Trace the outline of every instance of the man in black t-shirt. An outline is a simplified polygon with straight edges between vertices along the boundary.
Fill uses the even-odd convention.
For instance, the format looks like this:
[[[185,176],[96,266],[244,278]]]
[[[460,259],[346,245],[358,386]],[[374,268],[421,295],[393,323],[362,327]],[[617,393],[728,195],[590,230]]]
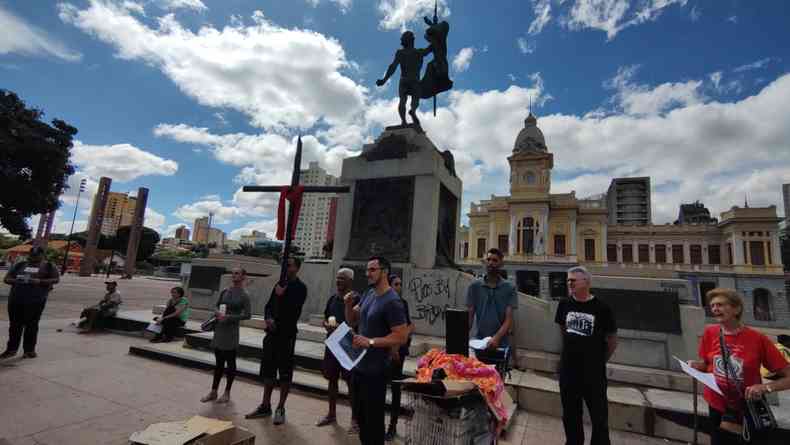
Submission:
[[[590,294],[591,275],[583,266],[569,268],[567,281],[570,297],[560,301],[554,321],[561,326],[563,345],[560,363],[560,388],[563,411],[563,421],[566,437],[566,445],[584,445],[583,415],[582,400],[586,403],[589,411],[592,425],[591,445],[609,445],[606,364],[613,354],[617,346],[617,328],[613,313],[607,304]]]
[[[300,258],[289,257],[287,273],[288,282],[284,288],[278,283],[273,290],[264,310],[267,333],[263,340],[263,344],[260,374],[264,383],[264,391],[262,403],[251,413],[244,417],[248,419],[267,417],[272,415],[271,404],[271,396],[279,373],[280,392],[279,401],[272,423],[279,425],[285,422],[285,405],[293,376],[295,345],[298,330],[297,326],[307,295],[307,289],[304,283],[297,277],[301,264]]]
[[[58,283],[60,276],[56,266],[46,259],[44,249],[37,246],[30,249],[27,259],[15,264],[6,275],[4,279],[5,283],[12,286],[9,296],[7,308],[9,317],[9,336],[6,351],[0,354],[0,359],[7,359],[15,356],[22,341],[25,359],[38,357],[35,351],[39,321],[45,307],[48,295],[53,285]]]

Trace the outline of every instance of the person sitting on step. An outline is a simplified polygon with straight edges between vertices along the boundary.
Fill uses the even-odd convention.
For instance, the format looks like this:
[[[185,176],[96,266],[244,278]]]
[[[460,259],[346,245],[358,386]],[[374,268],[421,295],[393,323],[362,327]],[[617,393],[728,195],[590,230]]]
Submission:
[[[106,288],[106,292],[102,299],[97,304],[84,309],[81,314],[78,326],[81,330],[81,333],[91,332],[95,329],[103,327],[105,319],[114,317],[117,312],[119,307],[122,303],[121,296],[117,289],[117,281],[105,281]]]
[[[182,287],[173,287],[170,291],[171,298],[169,299],[166,307],[161,317],[155,317],[153,321],[162,326],[161,332],[154,337],[151,341],[153,343],[172,341],[178,329],[184,326],[189,318],[190,313],[189,302]]]

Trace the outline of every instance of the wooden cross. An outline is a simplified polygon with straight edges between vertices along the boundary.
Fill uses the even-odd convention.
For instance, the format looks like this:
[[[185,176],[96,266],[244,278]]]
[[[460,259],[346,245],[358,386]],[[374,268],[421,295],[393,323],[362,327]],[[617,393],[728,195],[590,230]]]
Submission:
[[[282,256],[280,278],[279,282],[282,287],[286,286],[287,282],[287,272],[288,262],[293,234],[293,222],[295,215],[296,207],[293,205],[289,205],[288,210],[285,231],[284,248]],[[302,141],[300,135],[297,144],[291,183],[288,187],[288,193],[299,185],[301,169]],[[304,186],[303,193],[346,193],[350,191],[350,187],[346,186]],[[282,192],[284,186],[243,186],[243,192]]]

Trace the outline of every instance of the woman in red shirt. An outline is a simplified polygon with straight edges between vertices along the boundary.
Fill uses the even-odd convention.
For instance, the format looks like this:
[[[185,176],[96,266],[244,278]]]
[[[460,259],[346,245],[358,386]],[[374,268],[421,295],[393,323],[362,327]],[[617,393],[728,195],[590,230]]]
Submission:
[[[708,292],[706,296],[711,312],[718,323],[705,328],[699,347],[699,355],[702,361],[691,361],[690,365],[702,372],[714,373],[718,386],[726,396],[721,395],[706,387],[703,395],[709,406],[710,420],[714,428],[710,433],[712,445],[739,444],[743,443],[740,435],[732,428],[727,427],[728,423],[722,424],[722,416],[728,421],[733,413],[735,423],[743,423],[744,398],[757,399],[768,393],[790,389],[790,365],[768,337],[756,330],[745,326],[741,320],[744,308],[743,301],[736,291],[731,289],[716,288]],[[729,380],[726,376],[720,345],[720,334],[722,333],[730,355],[729,366]],[[780,378],[767,384],[763,384],[760,372],[762,366],[777,374]],[[736,387],[735,378],[741,383]],[[737,387],[744,392],[739,394]]]

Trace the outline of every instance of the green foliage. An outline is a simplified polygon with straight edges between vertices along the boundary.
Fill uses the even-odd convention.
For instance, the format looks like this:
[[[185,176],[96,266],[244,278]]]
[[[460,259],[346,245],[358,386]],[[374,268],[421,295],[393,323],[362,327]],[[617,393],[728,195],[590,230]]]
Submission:
[[[16,246],[23,242],[15,237],[7,236],[0,234],[0,249],[6,250]]]
[[[0,225],[9,231],[26,239],[30,237],[31,231],[25,219],[35,214],[47,213],[58,208],[60,196],[67,184],[67,179],[74,171],[73,165],[69,163],[73,136],[77,134],[77,129],[58,119],[53,120],[51,125],[43,121],[43,111],[29,108],[12,92],[0,89],[0,172]]]
[[[141,234],[140,241],[137,253],[137,261],[144,261],[151,257],[155,251],[156,247],[160,240],[160,235],[154,230],[143,226]],[[131,226],[123,226],[118,229],[115,237],[116,239],[115,245],[119,251],[126,255],[130,236]]]

